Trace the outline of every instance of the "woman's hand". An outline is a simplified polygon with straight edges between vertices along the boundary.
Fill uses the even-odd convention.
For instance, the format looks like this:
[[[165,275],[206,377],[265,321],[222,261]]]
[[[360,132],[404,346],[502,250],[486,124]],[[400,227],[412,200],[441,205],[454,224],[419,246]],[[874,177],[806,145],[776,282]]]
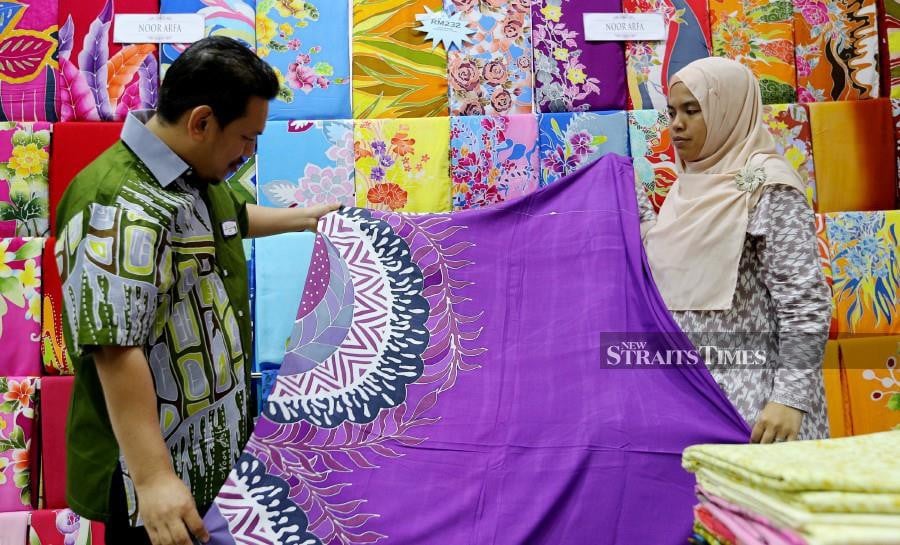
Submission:
[[[768,402],[761,412],[752,430],[751,443],[768,443],[797,440],[804,415],[803,411],[775,402]]]

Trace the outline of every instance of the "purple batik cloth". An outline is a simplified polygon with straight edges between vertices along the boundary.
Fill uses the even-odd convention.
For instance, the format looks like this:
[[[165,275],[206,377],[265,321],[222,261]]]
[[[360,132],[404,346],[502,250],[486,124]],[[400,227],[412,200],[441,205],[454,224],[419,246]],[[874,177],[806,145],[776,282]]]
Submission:
[[[626,81],[625,52],[622,42],[586,42],[583,19],[584,13],[622,12],[622,0],[532,0],[535,86],[539,112],[572,112],[625,109],[628,92]]]
[[[747,442],[750,431],[702,364],[674,363],[694,348],[672,320],[651,279],[641,244],[632,165],[629,160],[613,154],[535,193],[487,208],[450,214],[407,215],[346,208],[323,219],[284,363],[253,435],[205,520],[215,543],[439,544],[685,544],[692,525],[693,477],[681,469],[681,451],[692,444]]]

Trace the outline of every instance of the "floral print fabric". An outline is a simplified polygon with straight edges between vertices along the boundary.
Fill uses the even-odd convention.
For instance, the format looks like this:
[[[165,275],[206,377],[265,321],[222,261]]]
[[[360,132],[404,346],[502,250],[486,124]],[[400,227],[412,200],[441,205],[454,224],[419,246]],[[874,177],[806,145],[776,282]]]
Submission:
[[[104,528],[102,523],[88,520],[79,516],[70,509],[65,509],[43,510],[36,511],[31,514],[31,522],[28,534],[29,538],[28,545],[104,545]]]
[[[256,31],[255,0],[160,0],[160,13],[195,13],[204,17],[205,23],[205,36],[223,36],[235,39],[249,48],[256,49]],[[164,75],[169,66],[187,48],[188,44],[162,44],[160,52],[162,74]]]
[[[650,109],[666,110],[669,79],[682,68],[693,61],[710,55],[711,43],[708,7],[706,0],[623,0],[623,11],[627,13],[661,13],[666,17],[668,38],[665,42],[650,42],[642,41],[626,42],[626,58],[630,107],[637,110]]]
[[[30,510],[32,504],[31,473],[31,439],[33,435],[35,414],[39,385],[39,378],[12,376],[0,376],[0,511],[19,511]]]
[[[419,25],[415,15],[426,14],[426,8],[436,12],[442,10],[443,0],[353,0],[353,118],[422,118],[448,115],[448,85],[447,54],[443,47],[433,48],[431,40],[425,41],[426,34],[415,30]]]
[[[875,0],[794,0],[794,16],[798,97],[799,102],[842,101],[879,97],[878,36]],[[886,6],[895,0],[886,0]]]
[[[628,112],[628,117],[631,153],[633,160],[636,180],[644,189],[654,209],[658,212],[670,188],[677,178],[675,167],[676,156],[669,129],[669,120],[667,115],[657,110],[637,110]]]
[[[270,120],[284,120],[309,118],[326,119],[350,118],[350,45],[347,36],[349,21],[349,7],[347,3],[328,0],[257,0],[256,34],[257,54],[274,68],[281,84],[278,96],[271,104],[269,114]]]
[[[450,120],[445,117],[424,119],[392,119],[357,121],[355,125],[354,151],[356,168],[355,177],[357,206],[386,211],[421,212],[448,212],[451,208],[451,184],[449,176]]]
[[[0,238],[0,342],[4,348],[0,352],[0,376],[40,376],[41,360],[39,343],[41,327],[41,267],[43,244],[43,239],[37,238]]]
[[[793,28],[793,8],[790,0],[711,0],[709,5],[711,22],[713,51],[715,55],[729,58],[742,62],[752,70],[759,79],[763,102],[767,104],[795,103],[796,95],[796,79]]]
[[[764,121],[775,140],[777,152],[783,156],[800,175],[806,185],[806,193],[807,199],[813,209],[817,209],[815,170],[812,149],[812,136],[808,113],[802,105],[771,105],[764,107],[763,112]]]
[[[159,83],[159,68],[156,56],[157,46],[153,44],[133,44],[123,46],[112,41],[116,14],[159,13],[159,0],[132,0],[127,2],[108,0],[59,0],[59,44],[57,90],[61,121],[108,121],[124,119],[129,111],[156,108]]]
[[[51,134],[51,124],[42,122],[30,123],[1,122],[0,127],[0,237],[35,237],[46,236],[49,230],[48,219],[48,208],[49,188],[48,177]]]
[[[304,207],[317,204],[338,203],[350,206],[354,204],[354,146],[352,121],[293,121],[289,122],[270,122],[259,142],[259,157],[258,174],[260,182],[259,196],[261,205],[280,207]]]
[[[566,113],[542,114],[540,123],[541,186],[545,186],[558,179],[574,172],[598,158],[609,153],[628,155],[628,132],[625,112],[591,113]]]
[[[531,0],[445,0],[445,10],[462,12],[469,27],[477,31],[470,37],[471,43],[464,42],[461,49],[454,49],[448,52],[448,77],[450,89],[450,115],[498,115],[531,113],[533,97],[532,48],[531,39]]]
[[[453,210],[462,210],[483,207],[527,194],[535,190],[539,184],[538,129],[537,118],[533,115],[511,116],[479,116],[455,117],[451,119],[451,178],[453,185]]]
[[[620,110],[625,108],[626,91],[624,50],[620,43],[585,42],[583,34],[583,14],[587,12],[618,12],[621,8],[621,2],[610,0],[532,0],[535,74],[537,103],[541,112],[581,112],[591,110]]]
[[[38,0],[3,1],[0,22],[0,115],[3,121],[57,121],[55,56],[58,52],[57,27],[58,5],[56,1]]]
[[[884,212],[853,212],[828,214],[826,223],[827,239],[829,243],[833,278],[833,286],[839,333],[868,334],[900,334],[900,260],[897,249],[900,242],[900,212],[888,211]]]

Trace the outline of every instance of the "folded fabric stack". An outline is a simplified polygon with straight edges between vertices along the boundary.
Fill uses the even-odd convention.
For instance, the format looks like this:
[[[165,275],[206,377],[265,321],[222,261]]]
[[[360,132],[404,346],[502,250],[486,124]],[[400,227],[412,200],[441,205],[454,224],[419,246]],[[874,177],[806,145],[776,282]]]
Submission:
[[[900,430],[835,439],[756,445],[697,445],[684,450],[683,467],[697,475],[697,495],[700,502],[695,508],[694,542],[715,545],[891,545],[900,544],[900,462],[895,454],[900,443]]]

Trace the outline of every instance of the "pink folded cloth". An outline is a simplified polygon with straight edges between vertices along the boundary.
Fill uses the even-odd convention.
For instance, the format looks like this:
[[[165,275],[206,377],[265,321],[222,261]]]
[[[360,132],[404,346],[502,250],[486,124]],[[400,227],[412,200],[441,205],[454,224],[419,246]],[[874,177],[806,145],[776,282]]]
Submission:
[[[698,485],[696,489],[697,496],[701,499],[701,506],[723,526],[735,536],[735,545],[807,545],[806,541],[795,533],[789,530],[776,527],[773,523],[763,516],[750,512],[742,508],[708,492]]]

